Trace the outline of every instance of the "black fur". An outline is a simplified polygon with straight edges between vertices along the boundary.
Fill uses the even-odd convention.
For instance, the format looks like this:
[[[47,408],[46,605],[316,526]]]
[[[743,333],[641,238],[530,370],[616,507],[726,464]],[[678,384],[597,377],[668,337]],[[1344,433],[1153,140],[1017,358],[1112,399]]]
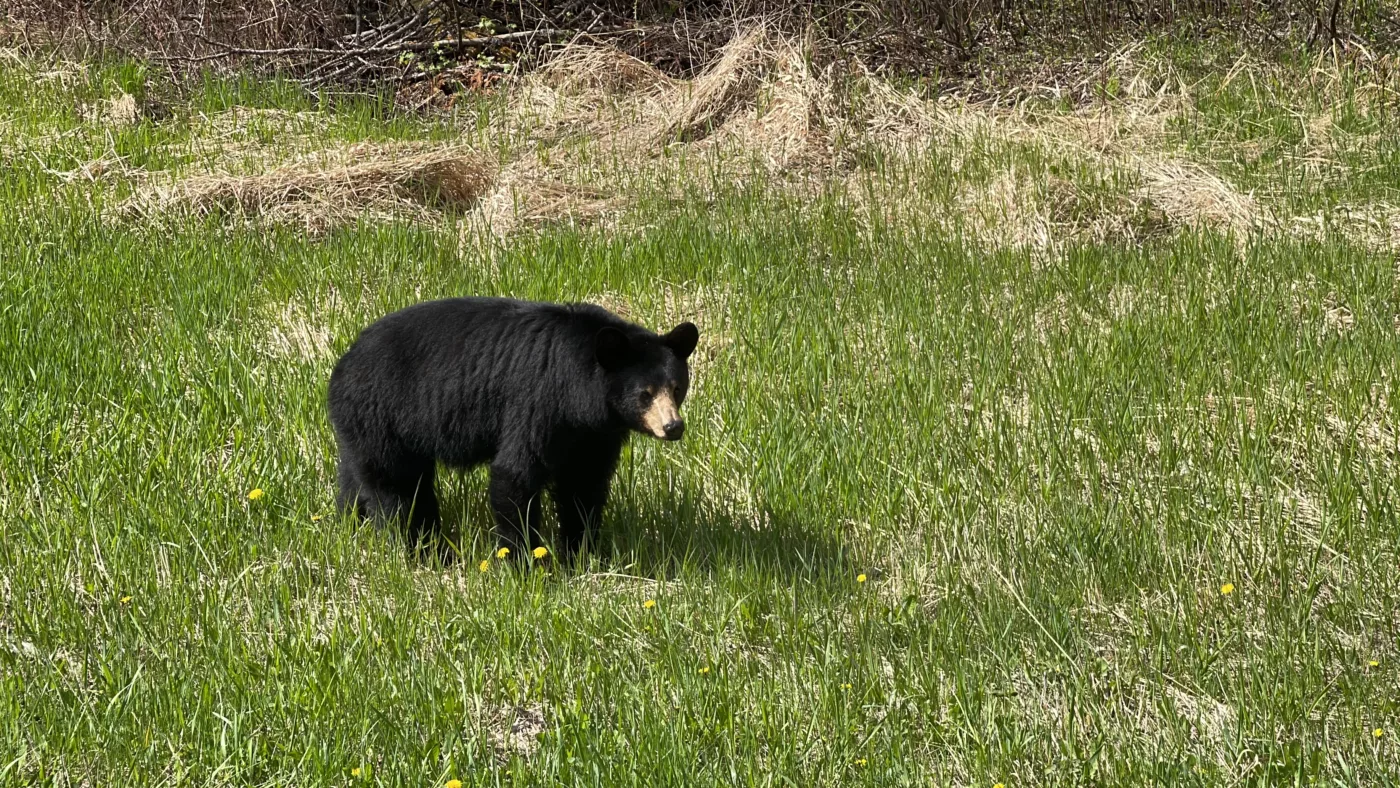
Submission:
[[[630,430],[641,430],[648,387],[673,387],[678,409],[689,385],[688,359],[699,336],[693,324],[684,323],[663,337],[588,304],[559,305],[490,298],[459,298],[422,303],[388,315],[365,329],[336,365],[329,386],[330,416],[339,447],[338,502],[342,510],[381,520],[405,518],[410,541],[421,546],[440,537],[441,520],[434,482],[437,462],[462,469],[490,462],[489,495],[499,542],[518,557],[538,542],[540,492],[552,487],[564,553],[575,552],[596,529],[619,454]],[[678,438],[683,425],[677,418],[667,436]]]

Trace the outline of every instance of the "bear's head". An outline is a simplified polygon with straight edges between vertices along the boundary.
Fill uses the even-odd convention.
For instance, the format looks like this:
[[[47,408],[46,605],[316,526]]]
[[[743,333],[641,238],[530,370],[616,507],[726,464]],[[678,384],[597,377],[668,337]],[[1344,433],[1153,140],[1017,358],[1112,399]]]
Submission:
[[[608,405],[612,412],[632,429],[663,440],[674,441],[682,437],[684,426],[679,410],[688,390],[689,380],[688,359],[698,343],[698,328],[686,321],[660,337],[649,332],[630,333],[614,327],[605,327],[596,335],[596,354],[599,365],[609,374]]]

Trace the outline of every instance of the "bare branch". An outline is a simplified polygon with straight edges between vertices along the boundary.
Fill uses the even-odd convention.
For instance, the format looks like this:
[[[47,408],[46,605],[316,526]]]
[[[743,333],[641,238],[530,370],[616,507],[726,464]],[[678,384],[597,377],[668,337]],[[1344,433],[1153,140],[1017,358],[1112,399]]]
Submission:
[[[201,62],[243,55],[267,57],[330,55],[351,57],[423,51],[434,49],[451,50],[466,48],[486,47],[537,38],[561,38],[574,36],[578,31],[559,29],[540,29],[471,38],[403,42],[390,45],[359,48],[288,47],[269,49],[241,48],[206,39],[206,43],[220,47],[221,51],[205,55],[172,58],[189,62]],[[600,35],[619,31],[596,31],[589,35]]]

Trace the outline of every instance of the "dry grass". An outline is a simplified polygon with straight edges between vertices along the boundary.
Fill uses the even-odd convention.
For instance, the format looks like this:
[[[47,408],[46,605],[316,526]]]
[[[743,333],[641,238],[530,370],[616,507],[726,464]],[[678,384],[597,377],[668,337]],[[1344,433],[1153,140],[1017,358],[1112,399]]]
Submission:
[[[141,113],[136,98],[118,89],[116,94],[107,100],[88,109],[88,118],[90,122],[98,123],[110,127],[121,128],[133,125],[140,121]]]
[[[619,211],[626,202],[620,197],[600,188],[570,184],[550,176],[548,168],[541,166],[536,160],[526,159],[502,170],[491,191],[485,195],[473,217],[492,237],[503,238],[522,228],[554,222],[582,224],[595,222]]]
[[[687,141],[702,138],[734,113],[753,101],[773,62],[773,51],[766,46],[768,36],[764,28],[759,25],[739,33],[723,49],[717,62],[693,81],[678,87],[671,99],[668,111],[655,126],[653,138],[660,143],[675,137]]]
[[[1267,220],[1252,195],[1243,194],[1201,165],[1174,158],[1159,155],[1137,159],[1144,182],[1140,192],[1150,202],[1163,210],[1174,223],[1184,226],[1209,227],[1231,231],[1243,235],[1260,226]]]
[[[494,181],[495,165],[490,158],[457,146],[361,143],[342,148],[321,151],[262,174],[240,175],[222,173],[204,174],[145,187],[121,205],[124,212],[137,215],[173,210],[203,214],[218,213],[243,219],[261,219],[302,224],[310,232],[320,232],[342,222],[350,222],[368,212],[382,215],[420,217],[428,207],[468,210],[475,207]]]
[[[287,302],[269,317],[264,344],[273,355],[280,358],[316,362],[325,361],[331,359],[333,338],[324,316],[338,309],[340,305],[339,295],[332,291],[319,310],[320,314],[314,314],[301,303],[296,301]]]
[[[1331,235],[1346,237],[1367,247],[1385,252],[1400,252],[1400,207],[1388,203],[1378,202],[1369,204],[1344,204],[1329,211],[1291,217],[1286,224],[1286,230],[1295,236],[1320,241]]]
[[[666,90],[674,86],[675,82],[650,65],[615,48],[603,46],[572,46],[564,49],[531,77],[533,82],[570,95],[632,95]]]
[[[1189,107],[1188,88],[1169,68],[1135,64],[1136,49],[1123,49],[1108,61],[1123,78],[1118,98],[1071,112],[978,104],[945,96],[935,101],[898,88],[870,73],[812,66],[813,43],[780,36],[760,25],[738,32],[711,66],[691,81],[671,79],[642,61],[609,47],[573,45],[509,87],[481,142],[503,152],[498,166],[454,143],[425,146],[375,145],[320,151],[324,128],[317,114],[241,109],[204,119],[196,134],[215,154],[188,177],[149,179],[124,208],[138,214],[182,208],[295,223],[315,232],[366,214],[437,222],[440,207],[468,213],[465,228],[496,238],[551,222],[585,223],[620,217],[639,181],[703,195],[719,169],[737,179],[755,161],[790,186],[844,189],[856,205],[874,213],[927,216],[931,222],[990,246],[1027,248],[1043,256],[1070,243],[1115,241],[1133,243],[1179,229],[1214,229],[1231,233],[1241,242],[1262,229],[1283,229],[1303,236],[1357,230],[1366,242],[1385,249],[1400,244],[1400,220],[1383,206],[1359,206],[1342,217],[1284,217],[1204,164],[1172,151],[1167,122]],[[1060,162],[1071,171],[1099,173],[1115,187],[1091,188],[1009,154],[1001,171],[958,178],[951,195],[934,195],[862,170],[856,149],[875,150],[904,161],[918,161],[933,149],[949,157],[954,174],[962,171],[963,157],[987,151],[1040,151],[1031,161]],[[1328,149],[1339,135],[1329,117],[1318,114],[1306,126],[1309,149]],[[122,93],[105,110],[115,125],[130,117],[135,105]],[[99,162],[71,176],[90,179],[110,171],[110,162]]]
[[[751,111],[738,114],[721,127],[719,136],[727,144],[747,148],[757,155],[770,171],[785,171],[795,169],[821,170],[844,164],[837,136],[849,123],[849,118],[841,112],[837,99],[832,66],[823,71],[815,71],[804,50],[791,42],[783,42],[775,51],[765,82],[750,100]]]
[[[486,720],[490,741],[500,763],[505,764],[514,756],[525,758],[532,756],[540,747],[539,738],[546,730],[545,709],[539,705],[523,706],[506,706],[499,709]]]

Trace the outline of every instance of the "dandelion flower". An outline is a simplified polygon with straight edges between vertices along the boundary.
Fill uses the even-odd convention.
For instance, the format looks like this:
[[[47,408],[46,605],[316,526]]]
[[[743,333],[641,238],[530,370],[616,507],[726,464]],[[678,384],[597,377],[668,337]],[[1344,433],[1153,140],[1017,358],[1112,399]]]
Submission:
[[[361,767],[352,768],[350,774],[354,777],[360,777],[362,773]]]
[[[843,683],[841,686],[842,690],[847,691],[851,690],[852,686],[850,683]]]
[[[127,595],[120,598],[120,604],[129,604],[132,600],[132,596]]]
[[[1005,788],[1005,784],[998,782],[992,787],[995,788]]]
[[[508,547],[500,547],[496,552],[496,558],[500,559],[504,559],[509,555],[511,551]]]
[[[1368,661],[1368,665],[1371,667],[1379,667],[1380,663],[1379,660],[1373,660]]]
[[[656,605],[656,601],[653,599],[648,599],[643,602],[643,607],[646,609],[653,609]]]
[[[1378,727],[1373,730],[1373,736],[1378,739],[1383,737],[1385,735],[1385,731],[1381,728]]]
[[[462,788],[462,784],[460,780],[453,779],[446,782],[444,788]]]
[[[264,497],[265,493],[261,488],[255,488],[246,495],[249,501],[257,501]]]
[[[541,559],[548,555],[548,549],[542,546],[540,546],[535,548],[532,552],[533,557],[536,559]]]
[[[482,560],[479,564],[479,570],[484,573],[488,571],[490,567],[489,560]]]
[[[711,671],[709,666],[705,666],[698,669],[698,673],[702,675],[707,674]]]
[[[322,515],[317,514],[319,515],[312,515],[310,519],[314,522],[318,522],[322,519]]]
[[[865,583],[868,579],[866,574],[862,573],[857,576],[856,581],[858,583]]]
[[[867,759],[861,758],[855,761],[856,765],[862,767],[867,765]]]
[[[1220,593],[1223,595],[1227,595],[1232,594],[1235,590],[1235,585],[1232,583],[1224,583],[1220,588]]]

